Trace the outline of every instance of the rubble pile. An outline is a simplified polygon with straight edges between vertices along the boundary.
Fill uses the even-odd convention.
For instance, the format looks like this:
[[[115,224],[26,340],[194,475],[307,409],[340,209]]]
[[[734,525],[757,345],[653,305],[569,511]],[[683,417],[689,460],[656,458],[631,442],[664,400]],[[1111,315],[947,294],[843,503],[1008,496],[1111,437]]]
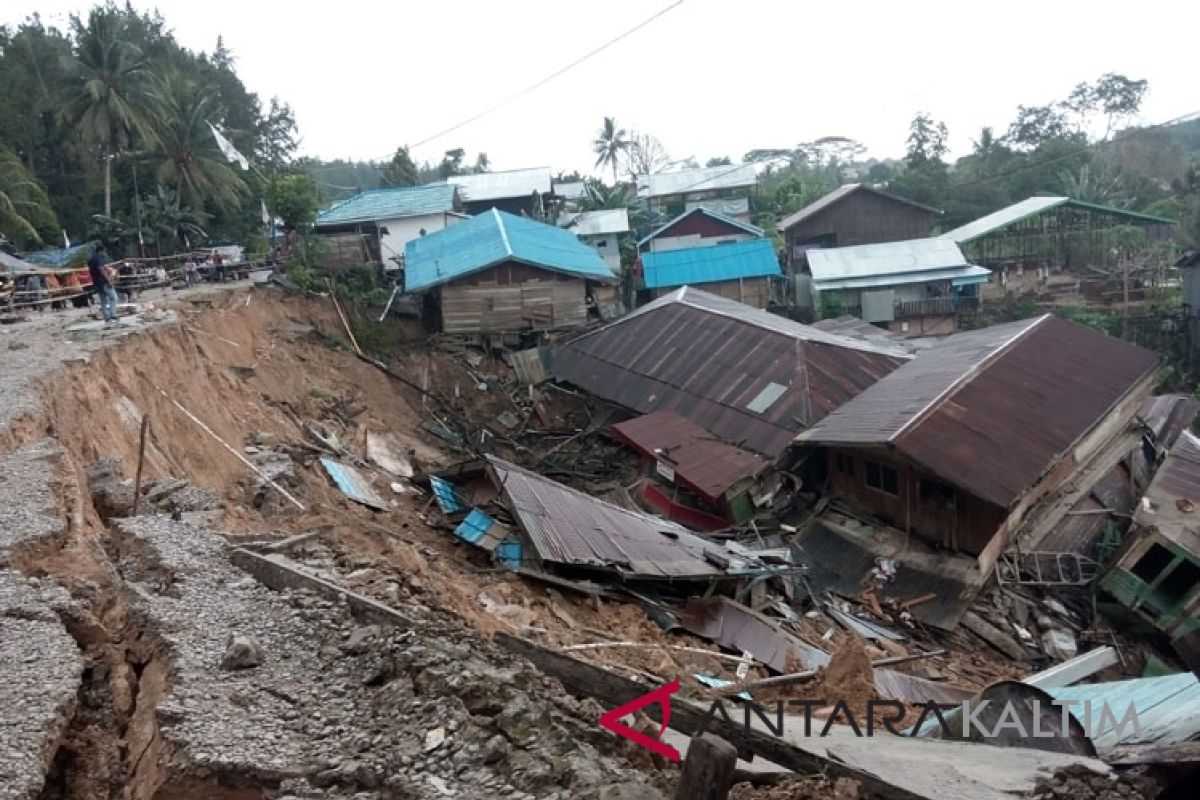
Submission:
[[[1135,771],[1126,772],[1119,775],[1108,775],[1098,774],[1084,767],[1067,767],[1038,782],[1033,792],[1026,796],[1033,800],[1154,800],[1160,795],[1161,788],[1154,779]]]
[[[218,511],[225,507],[224,501],[214,492],[197,486],[186,480],[171,478],[164,478],[150,483],[142,488],[138,511],[143,514],[163,513],[175,515],[195,512]],[[125,477],[120,459],[109,456],[96,461],[87,468],[86,476],[93,506],[104,521],[133,515],[135,494],[134,481]]]

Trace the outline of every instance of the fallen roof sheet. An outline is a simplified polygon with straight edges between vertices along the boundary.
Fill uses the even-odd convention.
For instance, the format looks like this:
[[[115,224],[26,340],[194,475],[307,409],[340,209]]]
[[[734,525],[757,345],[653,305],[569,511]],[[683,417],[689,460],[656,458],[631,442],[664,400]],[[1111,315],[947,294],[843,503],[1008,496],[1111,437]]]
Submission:
[[[905,348],[836,335],[757,309],[686,286],[607,325],[560,343],[555,349],[552,369],[553,377],[639,413],[673,409],[725,442],[772,458],[782,453],[796,432],[818,420],[910,358]],[[785,390],[762,410],[754,411],[774,390],[773,385]]]
[[[698,206],[681,213],[657,228],[638,241],[638,245],[641,246],[656,238],[685,219],[695,215],[705,216],[718,222],[756,237],[761,237],[764,233],[763,229],[714,210],[702,206]]]
[[[644,253],[641,257],[646,289],[669,288],[723,281],[782,275],[772,240],[764,238]]]
[[[375,510],[384,511],[388,510],[389,506],[374,490],[358,470],[350,466],[345,465],[326,457],[321,457],[320,462],[327,473],[341,491],[352,500]]]
[[[629,578],[680,579],[709,579],[725,574],[709,556],[725,557],[723,549],[706,541],[679,525],[644,514],[631,511],[598,499],[507,462],[488,456],[488,463],[496,484],[517,521],[542,561],[566,565],[616,571]]]
[[[1053,463],[1113,408],[1127,393],[1153,373],[1157,362],[1154,353],[1051,315],[953,335],[879,381],[798,436],[797,442],[834,446],[873,446],[893,448],[943,479],[1005,509],[1025,492]]]
[[[445,184],[433,184],[424,186],[378,189],[364,191],[322,210],[316,217],[315,228],[319,228],[360,222],[375,221],[448,212],[453,211],[456,190],[454,186]]]
[[[549,166],[523,169],[452,176],[447,179],[447,183],[459,187],[460,195],[464,202],[477,202],[513,198],[528,198],[535,192],[542,194],[550,193],[552,189],[551,171]]]
[[[570,231],[498,210],[494,208],[459,223],[408,242],[405,247],[406,291],[415,292],[450,282],[498,264],[513,261],[568,275],[611,283],[615,280],[613,273],[594,248],[583,243]]]
[[[869,192],[878,196],[936,214],[943,213],[939,209],[896,195],[884,191],[868,185],[857,183],[850,183],[837,188],[780,221],[777,225],[777,229],[783,231],[816,216],[820,213],[854,193],[861,191]]]
[[[1164,538],[1180,546],[1189,553],[1200,557],[1200,438],[1185,430],[1171,449],[1149,486],[1134,515],[1135,523],[1142,527],[1153,528]]]
[[[718,504],[727,491],[742,481],[756,477],[770,465],[767,460],[751,452],[726,444],[685,417],[673,411],[665,410],[641,416],[613,426],[614,435],[648,458],[663,461],[672,467],[676,480],[695,491],[709,503]]]
[[[1191,740],[1200,735],[1200,683],[1192,672],[1163,676],[1102,683],[1042,688],[1057,701],[1079,703],[1071,709],[1080,718],[1086,703],[1090,703],[1092,728],[1090,737],[1097,750],[1103,753],[1117,746],[1141,744],[1172,744]],[[1121,728],[1120,723],[1131,704],[1136,711],[1138,725],[1128,724]],[[1101,715],[1106,704],[1116,719],[1110,720]],[[1081,722],[1087,727],[1087,722],[1081,717]]]
[[[805,669],[813,669],[827,665],[831,661],[828,654],[781,629],[775,621],[727,598],[721,597],[707,600],[694,600],[688,603],[680,616],[680,622],[688,631],[735,651],[748,652],[757,660],[782,673],[794,671],[794,662],[798,661]]]
[[[942,234],[940,238],[951,240],[960,244],[967,243],[1005,228],[1028,218],[1052,209],[1068,205],[1082,209],[1122,217],[1132,222],[1173,225],[1177,224],[1174,220],[1076,200],[1062,196],[1034,196],[1005,207],[964,225]]]
[[[757,182],[757,174],[754,164],[744,164],[695,169],[636,176],[638,197],[650,198],[697,192],[701,192],[755,186]]]

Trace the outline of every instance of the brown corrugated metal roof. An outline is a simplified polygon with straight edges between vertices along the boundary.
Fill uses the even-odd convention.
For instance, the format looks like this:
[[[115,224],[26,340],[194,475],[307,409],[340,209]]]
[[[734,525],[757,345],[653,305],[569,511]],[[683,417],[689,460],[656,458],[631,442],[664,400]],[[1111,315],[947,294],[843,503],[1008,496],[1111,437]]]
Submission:
[[[1140,505],[1135,513],[1135,521],[1139,526],[1156,528],[1163,537],[1177,544],[1192,554],[1200,557],[1200,440],[1189,431],[1184,431],[1153,479],[1145,495],[1150,504],[1150,510]],[[1193,510],[1185,511],[1177,505],[1183,500],[1190,501]]]
[[[615,435],[648,458],[661,459],[672,466],[677,480],[697,492],[710,503],[717,504],[725,493],[740,481],[757,476],[769,465],[765,458],[717,440],[713,435],[674,411],[659,411],[612,426]]]
[[[564,342],[556,348],[552,368],[555,378],[642,414],[665,409],[674,410],[726,442],[773,458],[783,451],[797,431],[808,427],[910,358],[902,347],[838,336],[686,286],[610,324]]]
[[[778,621],[769,618],[727,598],[720,597],[706,600],[694,600],[688,603],[680,616],[680,622],[686,630],[735,651],[750,652],[756,660],[767,664],[774,670],[785,673],[793,670],[793,661],[799,661],[806,670],[828,665],[830,658],[828,654],[783,630]]]
[[[939,476],[1002,508],[1007,508],[1086,432],[1102,419],[1115,404],[1156,367],[1155,354],[1050,314],[1038,318],[951,336],[868,389],[797,438],[802,443],[836,445],[871,445],[892,447]]]
[[[942,210],[859,183],[850,183],[837,188],[780,221],[777,225],[778,230],[785,231],[789,228],[814,216],[853,193],[859,191],[866,191],[888,199],[928,211],[934,214],[941,214]]]
[[[615,570],[631,577],[702,579],[720,576],[724,572],[705,557],[709,551],[728,559],[720,548],[701,539],[677,524],[613,505],[494,457],[488,457],[488,463],[507,505],[542,560],[571,566]]]
[[[863,340],[875,344],[883,344],[901,348],[911,353],[915,353],[918,349],[888,330],[848,315],[844,315],[836,318],[823,319],[812,323],[812,327],[839,335]]]

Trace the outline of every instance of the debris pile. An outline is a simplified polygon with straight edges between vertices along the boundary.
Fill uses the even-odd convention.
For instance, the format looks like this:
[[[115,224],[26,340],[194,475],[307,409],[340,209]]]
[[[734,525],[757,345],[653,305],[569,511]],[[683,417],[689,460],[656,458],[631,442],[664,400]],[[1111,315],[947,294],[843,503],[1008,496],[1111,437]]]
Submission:
[[[1033,792],[1026,796],[1033,800],[1154,800],[1159,796],[1161,789],[1155,780],[1137,771],[1131,771],[1118,775],[1102,775],[1083,767],[1067,767],[1038,782]]]

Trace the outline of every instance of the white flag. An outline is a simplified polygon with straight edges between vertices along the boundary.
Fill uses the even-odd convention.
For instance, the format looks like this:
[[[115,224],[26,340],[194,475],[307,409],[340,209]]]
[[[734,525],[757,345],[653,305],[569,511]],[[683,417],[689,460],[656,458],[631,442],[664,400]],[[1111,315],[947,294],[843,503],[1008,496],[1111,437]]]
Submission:
[[[235,148],[210,122],[208,124],[216,140],[218,147],[226,159],[231,162],[239,164],[244,170],[249,170],[249,164],[248,159]]]
[[[261,213],[262,223],[266,225],[270,224],[270,217],[266,206],[265,201],[261,201]]]
[[[71,244],[69,238],[65,229],[64,228],[63,233],[64,249],[71,249]]]

